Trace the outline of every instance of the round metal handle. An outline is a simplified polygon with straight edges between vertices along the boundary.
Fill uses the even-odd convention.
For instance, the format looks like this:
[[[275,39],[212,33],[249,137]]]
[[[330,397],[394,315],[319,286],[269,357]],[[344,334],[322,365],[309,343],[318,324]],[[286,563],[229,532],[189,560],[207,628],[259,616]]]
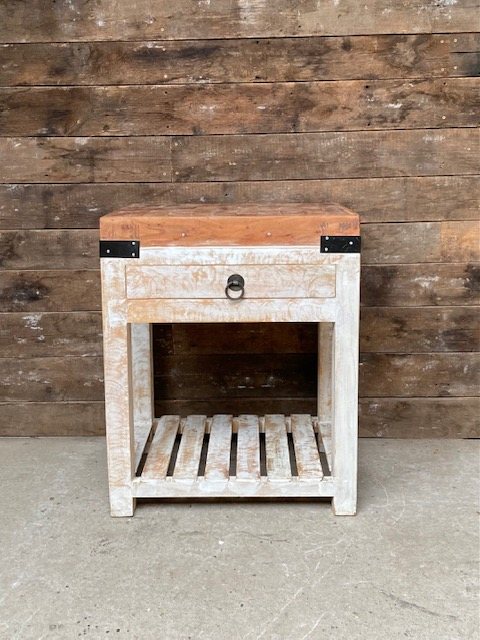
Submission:
[[[244,279],[241,275],[237,274],[233,274],[229,276],[225,290],[225,295],[230,299],[234,300],[239,299],[243,297],[245,292],[244,289],[245,283]],[[232,295],[233,292],[236,295]]]

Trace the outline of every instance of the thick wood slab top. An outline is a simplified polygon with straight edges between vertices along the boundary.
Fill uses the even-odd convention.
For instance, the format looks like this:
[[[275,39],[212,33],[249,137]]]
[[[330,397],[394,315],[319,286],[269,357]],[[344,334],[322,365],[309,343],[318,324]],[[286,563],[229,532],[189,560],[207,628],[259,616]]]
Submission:
[[[317,245],[321,235],[359,235],[359,218],[357,214],[337,204],[244,204],[240,205],[200,204],[158,207],[131,207],[107,214],[100,219],[100,240],[138,240],[142,246],[225,246],[284,245]]]

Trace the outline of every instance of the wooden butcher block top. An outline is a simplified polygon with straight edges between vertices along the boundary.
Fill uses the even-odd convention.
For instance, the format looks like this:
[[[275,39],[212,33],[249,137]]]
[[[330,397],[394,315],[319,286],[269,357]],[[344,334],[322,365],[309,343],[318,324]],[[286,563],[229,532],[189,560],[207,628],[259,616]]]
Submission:
[[[318,245],[320,236],[359,236],[359,216],[338,204],[247,204],[237,205],[215,204],[193,204],[191,205],[152,207],[130,207],[103,216],[100,220],[100,240],[138,240],[143,247],[164,246],[219,246],[290,245]]]

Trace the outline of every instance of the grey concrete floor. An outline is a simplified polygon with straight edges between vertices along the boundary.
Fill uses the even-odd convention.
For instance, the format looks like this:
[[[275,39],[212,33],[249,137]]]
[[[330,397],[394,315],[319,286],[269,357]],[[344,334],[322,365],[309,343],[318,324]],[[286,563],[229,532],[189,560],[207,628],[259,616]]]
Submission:
[[[110,519],[107,502],[105,442],[102,438],[0,439],[0,636],[2,640],[97,638],[153,640],[311,640],[374,639],[462,640],[478,638],[478,441],[422,441],[362,440],[360,444],[359,514],[353,518],[335,518],[327,503],[153,503],[139,505],[133,519]]]

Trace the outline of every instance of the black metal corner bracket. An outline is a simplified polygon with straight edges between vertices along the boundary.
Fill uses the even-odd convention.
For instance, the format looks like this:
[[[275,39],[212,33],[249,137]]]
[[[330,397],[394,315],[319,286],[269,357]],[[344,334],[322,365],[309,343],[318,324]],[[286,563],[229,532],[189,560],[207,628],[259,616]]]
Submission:
[[[361,248],[361,241],[360,236],[321,236],[320,241],[320,253],[359,253]]]
[[[132,241],[118,240],[100,240],[100,258],[140,258],[140,241],[136,240]]]

